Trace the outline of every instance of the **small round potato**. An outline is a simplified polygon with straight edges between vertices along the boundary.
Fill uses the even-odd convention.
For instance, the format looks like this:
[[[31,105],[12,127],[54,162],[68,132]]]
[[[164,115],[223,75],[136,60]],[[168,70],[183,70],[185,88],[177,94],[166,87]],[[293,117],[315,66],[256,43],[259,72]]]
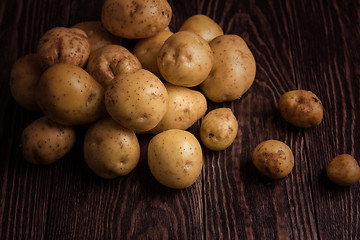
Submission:
[[[75,129],[72,127],[64,126],[51,121],[48,117],[44,116],[34,121],[30,124],[23,130],[21,138],[22,148],[23,155],[26,161],[35,164],[49,164],[54,162],[58,160],[68,153],[73,147],[75,143],[76,138]]]
[[[87,61],[90,53],[90,46],[87,34],[83,30],[76,28],[55,27],[46,32],[40,39],[37,48],[37,53],[40,59],[42,65],[45,69],[57,63],[66,63],[78,66],[83,67]]]
[[[195,136],[189,132],[183,130],[171,129],[158,134],[151,139],[148,146],[148,164],[152,174],[158,182],[170,188],[179,189],[191,186],[197,179],[201,173],[202,169],[203,159],[201,146]]]
[[[292,170],[294,165],[294,157],[292,152],[290,148],[284,143],[280,141],[274,140],[267,140],[257,145],[252,154],[252,161],[256,168],[263,174],[273,179],[278,179],[286,177]]]
[[[319,98],[313,93],[309,91],[303,90],[295,90],[284,93],[279,99],[279,103],[278,104],[280,112],[283,118],[288,122],[295,126],[305,128],[314,127],[320,124],[322,120],[323,116],[323,106]]]
[[[33,111],[41,111],[37,103],[37,84],[43,72],[43,70],[40,64],[40,60],[36,54],[28,54],[18,59],[14,64],[11,70],[9,84],[12,95],[14,99],[18,104],[27,109]]]
[[[217,23],[207,16],[206,15],[198,14],[199,15],[194,15],[187,19],[180,28],[179,31],[189,31],[195,33],[199,35],[205,40],[209,42],[213,39],[218,36],[224,35],[224,33],[222,29]]]
[[[137,138],[135,134],[132,130],[123,127],[110,118],[106,118],[101,120],[100,120],[90,127],[86,133],[84,141],[84,158],[88,166],[100,177],[110,179],[125,175],[131,172],[138,164],[140,157],[140,146]]]
[[[192,87],[198,85],[206,79],[210,72],[213,62],[213,53],[208,43],[197,34],[187,31],[182,31],[174,34],[168,38],[160,49],[157,59],[158,66],[161,74],[165,79],[167,81],[175,85],[187,87]]]
[[[208,148],[215,151],[220,151],[225,149],[231,145],[235,139],[237,134],[238,128],[238,124],[237,120],[230,108],[218,108],[213,110],[206,114],[202,121],[200,128],[200,137],[204,145]]]
[[[342,154],[342,155],[337,156],[331,160],[327,166],[326,170],[328,178],[333,182],[338,185],[341,186],[348,186],[352,185],[356,183],[360,180],[360,168],[356,160],[350,155],[346,154]]]

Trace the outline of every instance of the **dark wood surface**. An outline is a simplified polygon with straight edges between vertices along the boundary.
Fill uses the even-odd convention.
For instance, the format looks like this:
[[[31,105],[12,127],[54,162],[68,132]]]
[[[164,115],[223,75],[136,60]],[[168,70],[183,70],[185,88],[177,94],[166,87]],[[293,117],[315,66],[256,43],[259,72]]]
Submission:
[[[231,107],[238,119],[239,131],[234,144],[225,151],[215,152],[203,148],[204,162],[202,174],[193,186],[182,190],[172,190],[162,186],[152,177],[147,164],[146,149],[150,136],[145,135],[139,136],[142,152],[140,163],[130,175],[112,180],[105,180],[98,177],[89,169],[83,159],[81,137],[73,150],[65,157],[50,166],[38,166],[29,164],[23,160],[20,143],[20,136],[23,129],[40,115],[26,110],[16,104],[11,96],[8,83],[11,66],[17,58],[35,51],[38,39],[49,29],[56,26],[71,26],[80,21],[100,19],[101,1],[77,0],[1,0],[0,5],[0,96],[1,100],[0,123],[1,148],[0,171],[0,239],[325,239],[360,239],[360,183],[344,188],[335,186],[327,179],[325,168],[330,159],[345,152],[360,160],[360,26],[360,0],[322,0],[282,1],[195,0],[169,1],[173,10],[173,18],[170,27],[172,31],[177,31],[185,19],[197,13],[205,14],[217,21],[227,34],[237,34],[244,38],[255,57],[257,64],[256,80],[250,89],[240,100],[218,104],[208,102],[208,110],[219,107]],[[317,127],[305,130],[291,126],[282,119],[277,108],[277,101],[281,94],[292,89],[305,89],[313,91],[322,100],[325,112],[323,122]],[[277,139],[283,141],[291,147],[295,157],[295,167],[289,176],[281,180],[271,180],[261,175],[251,163],[251,153],[257,144],[266,139]],[[199,122],[189,129],[198,136]]]

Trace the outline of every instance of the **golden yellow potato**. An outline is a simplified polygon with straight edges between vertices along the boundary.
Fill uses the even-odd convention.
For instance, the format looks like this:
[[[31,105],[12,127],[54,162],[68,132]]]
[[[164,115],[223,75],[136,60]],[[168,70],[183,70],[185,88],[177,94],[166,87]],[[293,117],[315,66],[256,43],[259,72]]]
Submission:
[[[112,118],[123,126],[133,130],[137,133],[145,132],[155,127],[163,117],[168,107],[168,94],[166,88],[159,78],[152,73],[144,69],[140,69],[140,70],[126,74],[122,74],[115,77],[106,90],[105,101],[106,109]]]
[[[240,98],[251,86],[255,78],[256,68],[256,64],[253,55],[243,39],[239,36],[235,35],[223,35],[215,38],[210,42],[210,46],[214,54],[214,61],[212,70],[206,79],[200,86],[202,92],[204,93],[206,97],[215,102],[231,101]]]
[[[171,21],[172,11],[169,3],[165,0],[150,1],[148,0],[105,0],[102,7],[101,20],[105,28],[110,32],[117,36],[132,39],[148,38],[153,36],[167,27]]]
[[[293,90],[288,92],[287,92],[280,97],[278,104],[280,112],[283,118],[288,122],[295,126],[305,128],[314,127],[320,124],[322,120],[323,116],[323,107],[322,103],[318,97],[313,93],[309,91],[303,90]]]
[[[170,188],[179,189],[191,186],[197,179],[201,173],[202,169],[203,159],[201,146],[195,136],[189,132],[183,130],[171,129],[158,134],[151,139],[148,146],[148,164],[152,174],[158,182]]]
[[[350,155],[346,154],[341,154],[332,159],[327,166],[326,170],[328,178],[333,182],[338,185],[341,186],[348,186],[352,185],[356,183],[360,180],[360,169],[359,165],[355,159]]]
[[[237,134],[238,128],[238,124],[237,120],[230,108],[217,108],[207,113],[203,119],[201,123],[200,130],[200,137],[203,144],[208,148],[215,151],[220,151],[225,149],[231,145],[235,139]]]
[[[54,121],[64,125],[79,125],[91,123],[104,116],[106,113],[104,102],[104,90],[99,83],[94,80],[86,71],[79,67],[69,64],[55,64],[44,72],[39,81],[38,86],[38,103],[43,112],[47,115]]]
[[[29,110],[34,111],[41,111],[37,103],[37,84],[43,72],[43,70],[40,64],[40,60],[36,54],[28,54],[18,59],[13,65],[11,70],[9,84],[12,96],[17,103],[23,107]]]
[[[274,140],[267,140],[257,145],[252,154],[252,161],[256,168],[263,174],[273,179],[278,179],[286,177],[292,170],[294,165],[294,157],[292,152],[290,148],[284,143],[280,141]]]
[[[140,145],[134,131],[123,127],[110,118],[106,118],[101,120],[100,120],[94,124],[87,130],[84,141],[84,146],[83,151],[85,160],[90,169],[100,177],[109,179],[114,178],[128,174],[137,166],[140,158]]]
[[[218,36],[224,35],[224,33],[221,27],[213,20],[207,16],[202,14],[198,14],[190,17],[186,20],[180,28],[179,31],[189,31],[195,33],[199,35],[205,40],[209,42],[213,39]]]
[[[24,158],[27,161],[34,164],[49,164],[54,162],[58,160],[67,154],[73,147],[75,143],[76,137],[75,129],[73,127],[65,126],[56,123],[50,120],[48,117],[44,116],[34,121],[27,126],[23,131],[21,137],[22,150]]]
[[[37,53],[40,59],[42,67],[47,68],[58,63],[66,63],[78,66],[83,67],[87,61],[90,53],[90,46],[87,34],[83,30],[76,28],[55,27],[46,32],[40,39],[37,48]]]
[[[168,38],[160,49],[157,59],[158,67],[162,76],[163,76],[165,80],[175,85],[187,87],[192,87],[198,85],[206,79],[210,72],[213,62],[213,53],[208,43],[197,34],[187,31],[182,31],[174,34]]]

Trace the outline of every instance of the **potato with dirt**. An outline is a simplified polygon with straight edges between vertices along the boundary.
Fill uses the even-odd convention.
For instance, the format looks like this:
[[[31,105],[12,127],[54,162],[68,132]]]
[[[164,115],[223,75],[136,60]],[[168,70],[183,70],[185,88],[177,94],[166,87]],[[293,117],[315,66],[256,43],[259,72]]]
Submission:
[[[352,185],[356,183],[360,180],[360,169],[359,165],[354,157],[348,154],[341,154],[332,159],[328,164],[326,168],[326,172],[329,179],[334,183],[340,186],[348,186]]]

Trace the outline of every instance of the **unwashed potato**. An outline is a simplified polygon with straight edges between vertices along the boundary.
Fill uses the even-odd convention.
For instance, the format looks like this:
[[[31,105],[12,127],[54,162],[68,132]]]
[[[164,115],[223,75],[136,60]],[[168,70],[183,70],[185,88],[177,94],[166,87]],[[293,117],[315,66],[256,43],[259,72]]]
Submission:
[[[323,116],[323,106],[319,98],[313,93],[309,91],[303,90],[294,90],[287,92],[280,97],[278,105],[281,114],[284,119],[288,122],[295,126],[305,128],[314,127],[320,124],[322,120]]]
[[[351,155],[346,154],[342,154],[338,156],[337,156],[331,160],[327,166],[326,170],[328,178],[333,182],[338,185],[341,186],[348,186],[352,185],[356,183],[360,180],[360,168],[357,162]]]
[[[208,148],[215,151],[220,151],[225,149],[231,145],[235,139],[237,134],[238,128],[238,124],[237,120],[230,108],[218,108],[213,110],[206,114],[201,123],[200,130],[200,137],[204,145]]]
[[[168,83],[164,83],[168,93],[169,103],[168,108],[165,114],[157,126],[149,131],[149,133],[156,134],[166,130],[173,129],[178,129],[185,130],[190,127],[204,115],[207,109],[207,102],[205,96],[201,92],[197,91],[187,88],[170,84]]]
[[[217,23],[207,16],[206,15],[198,14],[199,15],[194,15],[188,18],[183,24],[180,28],[179,31],[189,31],[195,33],[199,35],[205,40],[209,42],[213,39],[218,36],[224,35],[224,33],[222,29]]]
[[[98,49],[91,54],[87,66],[87,72],[92,76],[106,89],[115,76],[116,75],[132,72],[142,68],[141,64],[137,58],[129,51],[126,48],[119,45],[108,45],[99,49]]]
[[[73,127],[65,126],[56,123],[49,119],[49,118],[45,116],[36,120],[31,123],[23,130],[21,138],[22,148],[23,155],[25,160],[31,163],[36,164],[49,164],[54,162],[58,160],[67,154],[73,147],[75,143],[76,137],[75,129]]]
[[[203,161],[201,145],[200,144],[194,135],[187,131],[176,129],[171,129],[158,134],[151,139],[148,146],[148,164],[152,174],[158,182],[170,188],[179,189],[191,186],[197,179],[201,173]]]
[[[100,84],[96,81],[83,69],[74,65],[68,64],[55,64],[44,72],[39,81],[38,86],[38,103],[43,112],[47,115],[54,121],[64,125],[78,125],[89,124],[104,116],[106,113],[104,102],[104,90]]]
[[[105,0],[102,7],[101,20],[107,30],[117,36],[132,39],[148,38],[165,29],[170,23],[172,15],[172,11],[169,3],[165,0],[150,1],[148,0]]]
[[[78,66],[83,67],[87,61],[90,53],[90,45],[87,34],[83,30],[76,28],[55,27],[46,32],[40,39],[37,48],[37,53],[40,59],[41,63],[44,68],[47,68],[57,63],[66,63]]]
[[[210,46],[214,54],[214,61],[212,69],[206,80],[200,84],[201,91],[212,101],[217,102],[231,101],[240,98],[251,86],[255,78],[256,69],[256,65],[254,57],[244,40],[240,36],[234,35],[223,35],[215,38],[210,42]]]
[[[160,49],[157,59],[158,67],[162,76],[163,76],[165,80],[175,85],[187,87],[193,87],[198,85],[206,79],[209,74],[213,64],[213,53],[208,43],[197,34],[187,31],[182,31],[174,34],[168,38]]]
[[[294,157],[292,152],[290,148],[284,143],[280,141],[274,140],[267,140],[257,145],[252,154],[252,161],[256,168],[263,174],[273,179],[278,179],[286,177],[292,170],[294,165]]]
[[[18,59],[14,64],[11,70],[9,84],[12,96],[17,103],[23,107],[29,110],[34,111],[41,111],[37,103],[37,84],[43,71],[38,56],[35,54],[28,54]]]
[[[137,166],[140,158],[140,145],[134,131],[123,127],[110,118],[105,118],[97,122],[89,128],[85,135],[83,153],[84,151],[84,158],[88,166],[100,177],[109,179],[114,178],[128,174]]]

